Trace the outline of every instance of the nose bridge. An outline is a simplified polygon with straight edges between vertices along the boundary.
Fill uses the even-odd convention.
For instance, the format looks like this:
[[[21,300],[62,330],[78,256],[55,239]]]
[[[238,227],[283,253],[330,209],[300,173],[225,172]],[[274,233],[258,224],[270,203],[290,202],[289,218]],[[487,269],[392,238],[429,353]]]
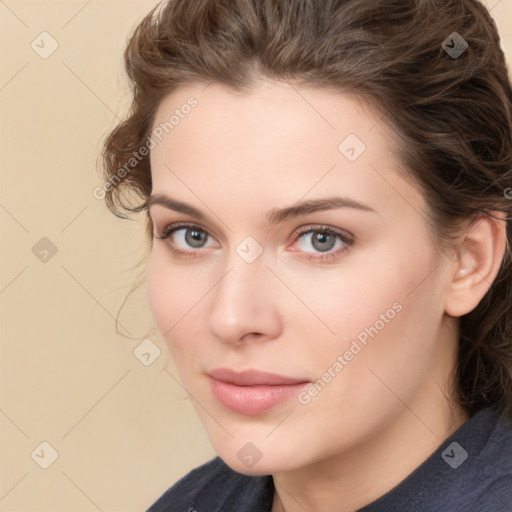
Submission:
[[[225,270],[214,288],[212,305],[210,311],[208,321],[208,327],[214,336],[221,340],[234,342],[240,340],[246,333],[256,333],[274,336],[277,328],[277,322],[274,299],[271,294],[271,290],[276,289],[267,282],[274,277],[267,267],[262,252],[254,259],[246,257],[251,253],[251,247],[242,243],[231,251],[230,256],[226,260]]]
[[[266,254],[262,245],[251,236],[247,236],[235,246],[231,248],[225,263],[227,272],[219,283],[218,295],[221,300],[234,301],[238,302],[243,299],[244,304],[250,308],[254,307],[257,298],[254,293],[258,283],[262,289],[264,281],[272,275],[266,267]]]

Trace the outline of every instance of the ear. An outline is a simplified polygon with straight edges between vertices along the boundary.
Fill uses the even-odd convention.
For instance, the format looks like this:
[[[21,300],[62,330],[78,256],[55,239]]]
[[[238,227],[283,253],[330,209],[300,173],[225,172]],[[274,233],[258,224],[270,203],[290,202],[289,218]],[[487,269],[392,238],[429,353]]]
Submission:
[[[494,217],[485,214],[477,218],[470,226],[462,237],[462,241],[455,251],[455,257],[449,273],[449,279],[446,295],[445,310],[448,315],[458,317],[471,312],[480,302],[491,286],[499,271],[504,255],[506,247],[506,213],[499,211],[490,212]]]

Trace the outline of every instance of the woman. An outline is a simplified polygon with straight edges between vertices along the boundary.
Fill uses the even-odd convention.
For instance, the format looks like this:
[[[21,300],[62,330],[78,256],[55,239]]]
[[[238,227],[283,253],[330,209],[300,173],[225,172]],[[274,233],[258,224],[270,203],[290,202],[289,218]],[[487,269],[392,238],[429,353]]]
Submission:
[[[130,116],[111,132],[104,145],[106,202],[117,216],[146,210],[150,246],[148,276],[152,313],[177,365],[178,372],[218,456],[181,478],[150,507],[149,512],[172,511],[441,511],[512,511],[512,188],[512,90],[496,27],[486,8],[475,0],[373,0],[169,0],[154,8],[134,30],[124,57],[134,92]]]

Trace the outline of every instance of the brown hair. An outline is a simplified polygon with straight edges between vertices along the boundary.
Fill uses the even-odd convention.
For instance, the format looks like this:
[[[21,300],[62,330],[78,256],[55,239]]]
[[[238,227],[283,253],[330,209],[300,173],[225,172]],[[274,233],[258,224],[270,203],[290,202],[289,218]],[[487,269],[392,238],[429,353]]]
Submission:
[[[492,214],[493,209],[507,213],[507,250],[499,272],[489,291],[474,310],[460,318],[459,349],[456,376],[457,395],[469,416],[491,404],[512,422],[512,223],[512,90],[496,24],[486,8],[474,0],[170,0],[157,5],[136,27],[129,40],[124,57],[133,97],[130,115],[107,136],[103,150],[104,195],[108,208],[119,217],[128,218],[130,213],[143,211],[152,187],[149,156],[140,157],[127,172],[119,173],[150,136],[156,110],[164,97],[185,84],[207,84],[213,81],[245,93],[262,77],[290,81],[359,95],[380,112],[397,139],[397,155],[410,177],[423,190],[429,209],[429,223],[441,248],[449,248],[461,220]],[[147,234],[151,240],[152,222],[147,215]],[[143,201],[134,205],[133,196]]]

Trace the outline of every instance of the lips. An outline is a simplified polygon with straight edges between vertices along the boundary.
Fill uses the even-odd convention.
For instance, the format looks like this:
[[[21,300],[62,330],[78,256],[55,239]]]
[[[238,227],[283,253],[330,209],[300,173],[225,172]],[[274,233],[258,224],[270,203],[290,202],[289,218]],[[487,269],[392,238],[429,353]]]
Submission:
[[[257,371],[258,370],[246,370],[239,373],[227,368],[219,368],[210,371],[208,374],[215,379],[221,381],[234,384],[240,386],[248,386],[265,385],[269,386],[276,385],[288,385],[308,382],[307,379],[299,379],[288,377],[273,373]]]
[[[208,372],[212,393],[221,404],[228,409],[239,414],[252,415],[259,414],[275,407],[298,393],[311,382],[305,379],[289,377],[273,373],[250,370],[239,372],[226,368],[218,368]]]

